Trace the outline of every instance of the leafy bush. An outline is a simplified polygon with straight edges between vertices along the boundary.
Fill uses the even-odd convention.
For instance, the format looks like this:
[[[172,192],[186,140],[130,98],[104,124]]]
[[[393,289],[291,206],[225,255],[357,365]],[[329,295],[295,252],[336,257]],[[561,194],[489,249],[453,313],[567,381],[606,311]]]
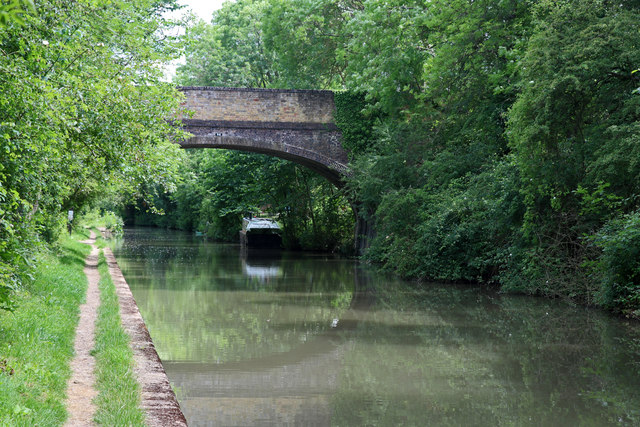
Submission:
[[[449,185],[436,191],[425,188],[407,189],[390,192],[385,195],[376,213],[378,233],[367,256],[373,261],[380,263],[406,277],[452,280],[493,280],[500,271],[500,267],[507,263],[511,246],[522,215],[522,205],[516,185],[518,178],[515,168],[509,162],[501,162],[485,173],[452,181]]]
[[[97,227],[103,227],[114,234],[122,234],[124,223],[122,218],[117,214],[111,211],[103,211],[96,209],[91,209],[80,216],[78,220],[78,225],[82,225],[90,228]]]
[[[596,267],[601,277],[600,301],[602,305],[616,311],[640,317],[640,265],[640,210],[611,221],[606,224],[595,237],[592,241],[603,250]]]
[[[14,307],[14,304],[11,298],[12,294],[17,290],[17,280],[14,269],[11,266],[0,263],[0,309],[12,311]]]

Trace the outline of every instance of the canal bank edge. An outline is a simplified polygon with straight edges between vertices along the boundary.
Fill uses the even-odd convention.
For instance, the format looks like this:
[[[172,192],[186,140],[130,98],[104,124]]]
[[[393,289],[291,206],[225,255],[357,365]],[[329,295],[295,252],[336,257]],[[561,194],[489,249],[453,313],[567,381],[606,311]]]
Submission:
[[[151,338],[134,298],[110,248],[104,248],[104,253],[112,280],[115,286],[119,301],[122,326],[129,336],[135,363],[134,373],[141,387],[141,406],[146,415],[146,424],[152,427],[161,426],[187,426],[186,418],[182,412]]]

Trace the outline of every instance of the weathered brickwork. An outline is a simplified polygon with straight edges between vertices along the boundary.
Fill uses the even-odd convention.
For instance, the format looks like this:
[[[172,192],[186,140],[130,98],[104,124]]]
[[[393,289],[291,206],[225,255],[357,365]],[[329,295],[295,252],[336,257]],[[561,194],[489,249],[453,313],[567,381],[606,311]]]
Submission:
[[[341,145],[341,134],[333,119],[335,109],[332,91],[322,91],[216,88],[202,87],[184,87],[180,90],[185,94],[184,108],[192,112],[192,116],[182,118],[183,127],[194,136],[179,144],[185,148],[224,148],[263,153],[289,159],[312,169],[337,185],[341,185],[343,176],[348,173],[348,155]]]
[[[319,123],[333,123],[333,114],[334,110],[333,93],[329,91],[278,90],[262,89],[230,88],[192,87],[182,87],[182,91],[186,96],[184,107],[193,112],[191,119],[206,120],[270,122]]]

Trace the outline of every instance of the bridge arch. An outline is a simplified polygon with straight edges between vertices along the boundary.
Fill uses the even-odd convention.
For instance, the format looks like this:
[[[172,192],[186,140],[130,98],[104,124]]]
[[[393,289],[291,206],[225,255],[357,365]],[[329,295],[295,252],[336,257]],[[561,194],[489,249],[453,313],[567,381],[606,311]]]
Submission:
[[[184,109],[191,113],[180,118],[184,129],[194,136],[178,144],[184,148],[219,148],[261,153],[291,160],[316,172],[340,188],[345,184],[343,178],[349,174],[348,154],[341,144],[341,133],[335,123],[335,105],[333,92],[324,90],[297,90],[207,87],[178,87],[185,97],[183,104]],[[354,245],[356,253],[361,254],[368,246],[375,233],[371,223],[358,214],[358,204],[351,201],[356,220]]]
[[[335,105],[332,91],[234,88],[202,87],[178,87],[185,97],[183,106],[192,115],[181,117],[183,128],[193,136],[179,143],[183,148],[222,148],[267,154],[290,160],[311,169],[339,187],[343,185],[343,177],[349,173],[347,152],[341,145],[341,133],[334,121]]]

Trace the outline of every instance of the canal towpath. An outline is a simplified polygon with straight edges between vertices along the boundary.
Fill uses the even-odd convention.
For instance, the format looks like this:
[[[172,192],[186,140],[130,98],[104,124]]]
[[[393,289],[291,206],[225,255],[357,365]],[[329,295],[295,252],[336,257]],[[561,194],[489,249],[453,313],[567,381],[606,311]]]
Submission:
[[[103,252],[106,259],[110,275],[116,289],[120,307],[120,316],[123,328],[130,338],[130,347],[134,356],[134,372],[141,389],[141,407],[145,413],[147,425],[152,427],[159,426],[186,426],[187,424],[154,346],[146,326],[131,292],[110,249],[106,247]],[[92,230],[89,239],[82,242],[91,245],[92,249],[85,262],[85,272],[88,282],[86,301],[80,308],[80,317],[76,333],[74,348],[75,355],[70,364],[72,373],[67,386],[67,408],[69,416],[65,426],[83,426],[94,425],[93,420],[96,410],[93,400],[98,394],[95,387],[95,359],[92,353],[95,347],[96,321],[100,304],[100,292],[98,286],[100,275],[97,267],[100,250],[96,245],[96,234]]]

